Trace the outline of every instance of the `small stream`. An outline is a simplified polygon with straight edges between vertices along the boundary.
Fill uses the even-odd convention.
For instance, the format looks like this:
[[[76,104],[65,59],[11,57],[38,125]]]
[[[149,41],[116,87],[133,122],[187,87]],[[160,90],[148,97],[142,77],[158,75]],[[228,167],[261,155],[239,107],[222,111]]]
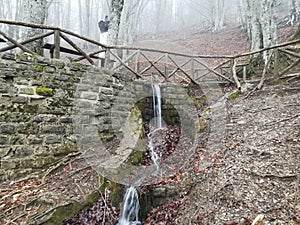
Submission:
[[[155,151],[155,144],[151,136],[158,130],[162,129],[161,100],[161,90],[159,84],[152,84],[152,88],[153,110],[153,127],[147,136],[148,138],[148,150],[150,154],[152,162],[156,166],[156,170],[154,176],[159,170],[159,163],[160,157]],[[141,225],[141,223],[138,219],[139,207],[139,202],[138,193],[136,187],[132,186],[127,188],[123,199],[122,208],[119,219],[117,225]],[[141,183],[141,181],[138,182]]]

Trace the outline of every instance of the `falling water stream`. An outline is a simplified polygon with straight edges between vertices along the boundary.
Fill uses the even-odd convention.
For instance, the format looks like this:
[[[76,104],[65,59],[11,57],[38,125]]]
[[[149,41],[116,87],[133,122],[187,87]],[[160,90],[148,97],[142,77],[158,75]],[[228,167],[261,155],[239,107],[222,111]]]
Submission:
[[[161,110],[161,93],[160,86],[157,84],[152,84],[152,89],[153,95],[152,93],[153,102],[154,120],[155,123],[154,124],[155,128],[160,128],[162,127]]]
[[[148,147],[150,154],[152,162],[155,164],[157,173],[159,169],[159,161],[160,157],[155,151],[155,145],[153,141],[152,135],[158,130],[162,129],[161,105],[161,92],[159,84],[152,84],[152,93],[153,105],[154,119],[153,117],[154,124],[154,128],[150,130],[149,134],[147,135],[148,139]],[[122,210],[117,225],[141,225],[141,223],[138,219],[139,205],[139,200],[137,191],[135,187],[131,186],[132,187],[127,188],[123,200]]]

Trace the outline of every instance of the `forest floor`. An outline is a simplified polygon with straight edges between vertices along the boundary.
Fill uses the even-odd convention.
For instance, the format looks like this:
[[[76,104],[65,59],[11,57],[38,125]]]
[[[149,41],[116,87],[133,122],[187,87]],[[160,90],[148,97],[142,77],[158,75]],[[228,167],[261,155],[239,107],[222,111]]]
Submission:
[[[300,224],[300,167],[299,163],[300,157],[300,84],[298,75],[298,80],[284,80],[266,83],[263,89],[252,94],[245,93],[233,100],[227,100],[225,110],[217,112],[211,120],[210,127],[202,138],[193,158],[186,171],[191,177],[191,188],[186,195],[172,204],[168,203],[153,210],[149,215],[145,224],[226,224],[230,225],[241,224],[251,224],[254,219],[258,220],[257,224]],[[177,51],[183,50],[188,53],[213,55],[232,54],[247,52],[249,47],[245,34],[236,28],[230,28],[219,33],[201,34],[195,31],[183,39],[175,35],[160,36],[160,38],[171,37],[167,41],[166,50],[171,46],[178,45]],[[279,30],[279,42],[287,41],[294,31],[295,27],[284,27]],[[137,43],[147,48],[147,43],[156,43],[148,40]],[[288,73],[299,73],[299,66]],[[226,124],[221,123],[224,117],[226,113]],[[208,64],[214,64],[217,62],[208,62]],[[256,79],[259,79],[259,74],[256,74]],[[223,132],[223,136],[217,135]]]
[[[227,101],[225,107],[214,113],[207,115],[209,125],[199,140],[199,144],[185,169],[186,178],[173,178],[169,181],[175,183],[183,189],[178,197],[151,210],[143,225],[202,225],[207,224],[248,225],[258,216],[264,216],[263,224],[300,224],[300,128],[300,86],[299,79],[286,79],[276,83],[271,82],[267,83],[262,90],[254,92],[249,96],[247,91],[236,98]],[[58,168],[45,173],[43,179],[32,177],[26,180],[15,182],[4,182],[0,184],[0,224],[32,224],[27,221],[42,221],[44,216],[51,210],[55,210],[57,204],[65,204],[64,199],[68,197],[74,201],[81,201],[84,196],[96,189],[102,184],[98,175],[75,155],[63,160]],[[141,37],[145,40],[136,43],[141,46],[194,54],[233,54],[247,52],[249,48],[249,44],[245,35],[237,28],[228,28],[221,32],[208,34],[194,28],[186,31],[184,36],[180,33],[162,34],[155,37],[147,36]],[[97,202],[90,208],[78,214],[63,224],[98,224],[113,225],[117,220],[118,210],[110,205],[109,191],[102,194]],[[295,27],[286,27],[281,29],[279,38],[281,42],[288,39],[294,32]],[[214,60],[208,64],[216,64]]]

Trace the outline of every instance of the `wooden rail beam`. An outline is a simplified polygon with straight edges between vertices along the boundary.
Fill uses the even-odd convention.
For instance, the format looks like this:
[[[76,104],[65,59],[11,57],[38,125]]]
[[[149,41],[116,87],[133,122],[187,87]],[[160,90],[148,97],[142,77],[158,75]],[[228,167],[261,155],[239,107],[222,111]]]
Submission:
[[[137,51],[134,52],[130,55],[126,58],[128,59],[126,59],[122,62],[126,63],[137,54]],[[122,66],[124,64],[119,63],[121,64],[115,66],[112,70],[116,70]]]
[[[216,75],[228,81],[229,81],[229,82],[234,84],[234,82],[230,79],[221,74],[215,70],[206,65],[205,63],[201,62],[197,59],[194,60],[212,72]]]
[[[153,65],[151,63],[150,66],[147,67],[142,70],[139,74],[140,75],[141,75],[147,71],[151,68],[152,68]],[[159,62],[164,56],[164,55],[161,56],[157,58],[157,59],[153,61],[153,64],[155,64]],[[142,52],[140,52],[140,55],[142,55]]]
[[[21,45],[24,45],[31,42],[39,39],[44,38],[53,34],[55,33],[52,31],[47,33],[39,35],[38,35],[29,39],[19,42],[17,42]],[[17,47],[18,47],[17,45],[13,44],[11,45],[10,45],[6,47],[0,49],[0,52],[3,52],[8,51]]]
[[[60,31],[59,35],[67,42],[75,49],[80,53],[93,65],[95,65],[94,61],[80,48],[71,40],[63,34]]]
[[[19,43],[15,40],[6,34],[4,32],[0,31],[0,34],[5,38],[16,46],[18,47],[25,52],[27,52],[33,55],[38,55],[32,51]]]
[[[117,55],[112,52],[109,53],[112,54],[121,64],[131,72],[138,78],[145,79],[143,77],[138,74],[131,68],[127,65],[125,65],[127,64],[123,62],[122,59],[120,59]]]
[[[142,52],[139,53],[149,62],[151,66],[157,70],[162,77],[164,77],[165,80],[167,80],[164,73],[160,71],[160,69],[155,66],[155,62],[154,64],[150,59],[149,60],[147,56],[146,58],[146,55]],[[162,59],[164,56],[163,54]]]

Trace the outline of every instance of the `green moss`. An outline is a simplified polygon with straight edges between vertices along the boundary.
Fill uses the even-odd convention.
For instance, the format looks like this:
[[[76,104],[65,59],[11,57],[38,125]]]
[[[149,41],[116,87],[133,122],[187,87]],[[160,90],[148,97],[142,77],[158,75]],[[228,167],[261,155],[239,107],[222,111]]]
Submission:
[[[290,41],[294,41],[295,40],[300,39],[300,23],[298,27],[298,28],[295,33],[294,33],[290,39]]]
[[[207,103],[207,97],[206,95],[202,95],[200,96],[196,96],[190,97],[191,99],[198,108],[202,107],[203,106]]]
[[[204,131],[207,125],[207,121],[206,117],[202,116],[198,118],[197,125],[198,132],[200,132]]]
[[[133,153],[128,157],[127,162],[128,162],[132,165],[136,166],[140,165],[141,160],[145,153],[145,151],[133,151]]]
[[[34,105],[26,104],[21,107],[22,108],[22,112],[31,113],[36,113],[38,109],[39,106],[36,104]]]
[[[87,196],[83,203],[79,204],[81,203],[74,201],[68,204],[57,208],[53,214],[52,215],[50,219],[43,223],[41,224],[48,225],[58,225],[62,223],[64,219],[69,218],[73,216],[81,210],[86,208],[90,206],[100,198],[100,193],[97,191],[96,191],[91,194]]]
[[[229,99],[227,100],[232,100],[237,98],[238,97],[242,94],[240,90],[236,90],[230,93],[229,94],[227,98]]]
[[[79,67],[81,66],[81,63],[79,62],[74,62],[74,66],[75,65]]]
[[[53,89],[48,87],[43,86],[39,86],[37,87],[36,88],[36,94],[44,96],[52,96],[53,94]]]
[[[33,67],[34,67],[36,71],[43,72],[45,70],[46,66],[44,65],[38,64],[34,64]]]
[[[100,193],[104,193],[106,189],[110,190],[110,198],[112,202],[113,205],[117,205],[121,203],[122,201],[123,191],[123,187],[120,185],[100,176],[98,178],[102,180],[101,185],[98,190],[88,195],[82,203],[75,201],[69,203],[69,204],[62,206],[58,207],[48,220],[45,222],[41,224],[46,225],[60,225],[64,219],[70,218],[80,211],[86,209],[91,206],[101,197]]]
[[[32,55],[28,53],[19,53],[21,54],[16,54],[16,60],[23,61],[28,61],[32,62],[36,60],[38,58],[34,55]]]

